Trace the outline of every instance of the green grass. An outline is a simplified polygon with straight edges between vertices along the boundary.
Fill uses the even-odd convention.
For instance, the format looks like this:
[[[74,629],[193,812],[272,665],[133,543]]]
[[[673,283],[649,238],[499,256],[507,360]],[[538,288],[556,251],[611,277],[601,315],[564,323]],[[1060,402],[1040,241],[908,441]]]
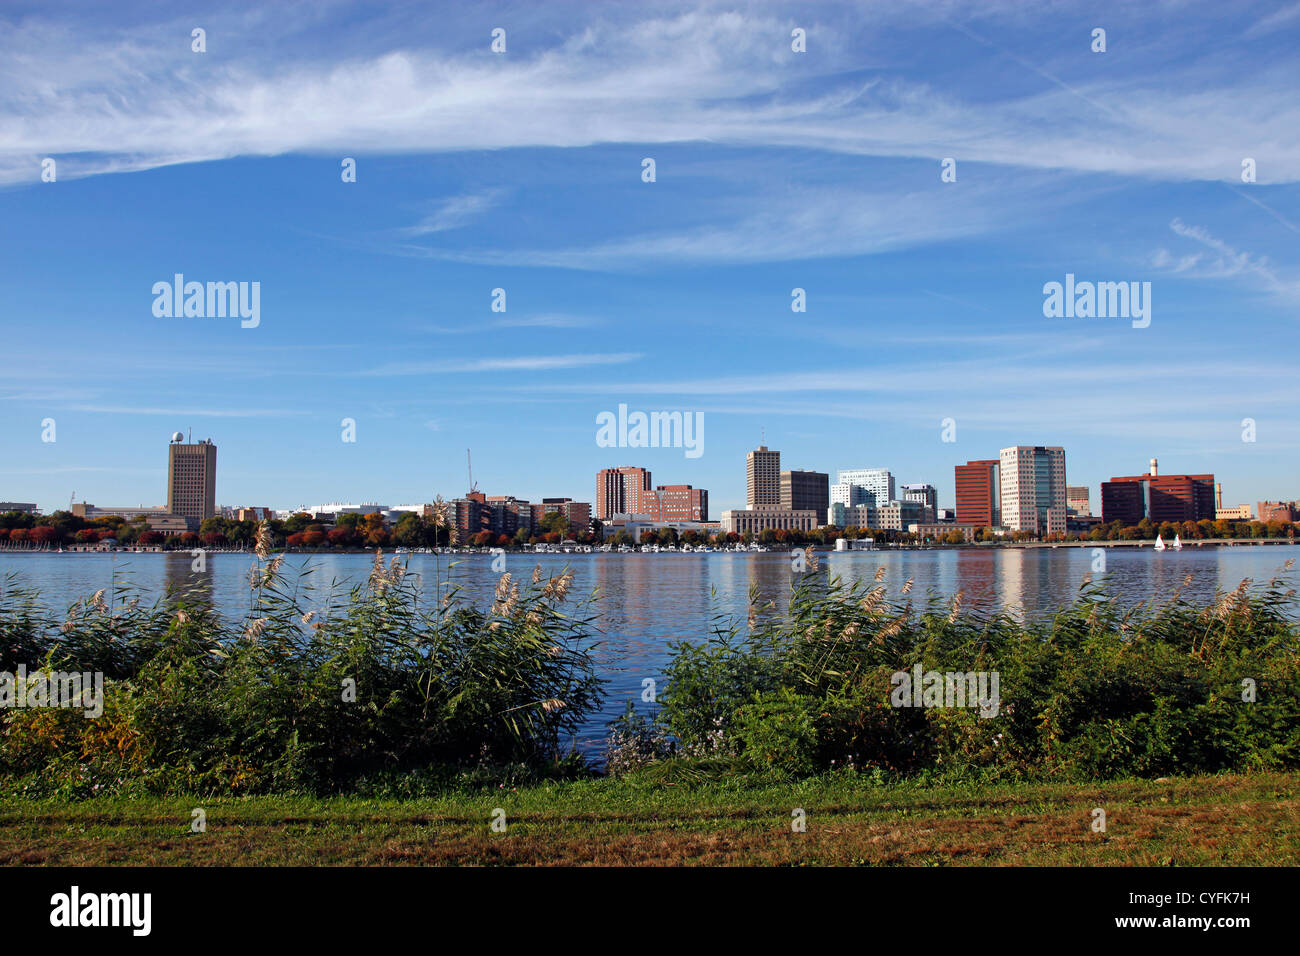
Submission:
[[[862,776],[843,772],[799,781],[740,775],[698,779],[683,765],[668,764],[630,777],[458,792],[415,800],[292,797],[206,798],[100,798],[80,801],[10,800],[0,809],[0,864],[7,865],[737,865],[1300,865],[1300,773],[1274,773],[1115,781],[1094,784],[874,785]],[[190,833],[191,811],[200,806],[207,813],[207,833]],[[489,821],[495,807],[506,813],[506,833],[490,833]],[[792,832],[791,813],[797,807],[807,811],[807,832]],[[1091,831],[1093,807],[1107,810],[1107,832]]]

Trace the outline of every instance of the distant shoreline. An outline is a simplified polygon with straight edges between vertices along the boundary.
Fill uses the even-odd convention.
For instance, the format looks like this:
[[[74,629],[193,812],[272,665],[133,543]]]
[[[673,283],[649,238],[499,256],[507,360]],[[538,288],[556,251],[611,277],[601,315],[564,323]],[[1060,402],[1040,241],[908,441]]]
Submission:
[[[1155,540],[1132,541],[1002,542],[956,544],[885,544],[874,548],[839,551],[829,545],[812,545],[812,550],[819,554],[866,554],[903,551],[976,551],[1056,549],[1060,548],[1154,550]],[[699,554],[784,554],[793,551],[806,551],[808,546],[783,547],[778,545],[768,545],[759,550],[712,549],[707,551],[664,549],[658,551],[578,550],[538,550],[504,549],[503,553],[515,556],[538,555],[559,555],[580,557],[606,555]],[[112,557],[122,555],[163,555],[190,556],[191,549],[146,549],[88,550],[66,549],[62,551],[0,548],[0,555],[104,555]],[[1289,538],[1240,538],[1236,539],[1195,539],[1181,543],[1183,548],[1269,546],[1292,546],[1297,542]],[[318,556],[341,555],[374,555],[375,548],[317,549],[284,548],[273,551],[271,555]],[[380,549],[385,556],[428,556],[459,557],[492,554],[492,549],[471,549],[451,551],[396,550]],[[207,555],[224,554],[254,556],[254,551],[205,548]]]

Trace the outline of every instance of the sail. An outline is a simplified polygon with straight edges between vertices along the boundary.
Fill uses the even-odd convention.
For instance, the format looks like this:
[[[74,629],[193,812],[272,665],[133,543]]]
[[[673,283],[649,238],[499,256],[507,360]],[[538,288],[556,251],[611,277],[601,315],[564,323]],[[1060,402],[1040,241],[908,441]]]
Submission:
[[[1172,547],[1176,550],[1181,550],[1182,546],[1180,538],[1180,535],[1176,534],[1175,541]]]
[[[1161,551],[1165,550],[1166,546],[1163,541],[1161,536],[1158,534],[1154,547],[1154,550]]]

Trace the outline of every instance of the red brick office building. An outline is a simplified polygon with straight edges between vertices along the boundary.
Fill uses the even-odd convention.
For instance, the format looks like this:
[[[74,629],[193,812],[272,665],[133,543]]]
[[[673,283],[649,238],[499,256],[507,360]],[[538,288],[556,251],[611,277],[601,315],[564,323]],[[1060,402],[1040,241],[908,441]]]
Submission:
[[[969,461],[964,465],[955,466],[955,497],[956,523],[981,527],[995,527],[1001,525],[1000,506],[1000,459]]]
[[[1114,477],[1101,485],[1102,523],[1110,523],[1117,520],[1126,525],[1135,525],[1145,518],[1153,523],[1215,520],[1214,476],[1210,474],[1186,475],[1158,475],[1157,459],[1151,459],[1149,473],[1142,475]]]

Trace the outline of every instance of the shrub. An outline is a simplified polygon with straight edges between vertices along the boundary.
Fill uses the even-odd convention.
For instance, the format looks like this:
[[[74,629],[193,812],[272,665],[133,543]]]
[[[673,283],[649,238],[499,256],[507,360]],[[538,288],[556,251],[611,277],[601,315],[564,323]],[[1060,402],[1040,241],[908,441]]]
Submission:
[[[737,716],[735,735],[741,746],[741,753],[750,763],[764,769],[774,769],[793,774],[806,774],[817,770],[817,734],[814,723],[819,704],[815,698],[797,694],[786,686],[774,691],[756,693],[752,701],[739,709]]]
[[[227,622],[193,594],[172,594],[147,609],[134,600],[105,602],[102,594],[73,606],[61,622],[44,613],[31,592],[7,593],[0,603],[0,643],[10,660],[65,670],[104,672],[107,710],[97,721],[70,710],[12,710],[0,715],[0,779],[30,778],[36,787],[59,793],[63,783],[220,793],[338,791],[375,774],[482,764],[552,766],[602,696],[593,663],[590,624],[581,604],[566,615],[571,573],[519,586],[505,574],[489,611],[465,605],[454,590],[432,607],[421,607],[415,585],[395,558],[387,567],[377,558],[370,578],[315,612],[303,608],[312,589],[309,570],[290,581],[277,558],[252,569],[248,614]]]
[[[1165,604],[1118,608],[1101,587],[1086,584],[1075,602],[1048,619],[1025,623],[1009,616],[962,610],[960,592],[944,606],[931,597],[917,613],[907,587],[893,598],[877,583],[848,585],[815,571],[800,576],[786,614],[764,614],[754,592],[748,623],[716,625],[707,645],[674,644],[660,720],[664,731],[680,740],[686,753],[740,753],[751,763],[799,774],[846,766],[890,775],[954,773],[985,780],[1002,775],[1089,779],[1300,767],[1300,631],[1294,590],[1284,590],[1281,576],[1254,590],[1248,581],[1208,606],[1191,605],[1177,591]],[[890,700],[891,675],[920,664],[925,671],[999,673],[1001,706],[993,717],[969,708],[894,707]],[[1242,688],[1254,686],[1255,701],[1245,701]]]

